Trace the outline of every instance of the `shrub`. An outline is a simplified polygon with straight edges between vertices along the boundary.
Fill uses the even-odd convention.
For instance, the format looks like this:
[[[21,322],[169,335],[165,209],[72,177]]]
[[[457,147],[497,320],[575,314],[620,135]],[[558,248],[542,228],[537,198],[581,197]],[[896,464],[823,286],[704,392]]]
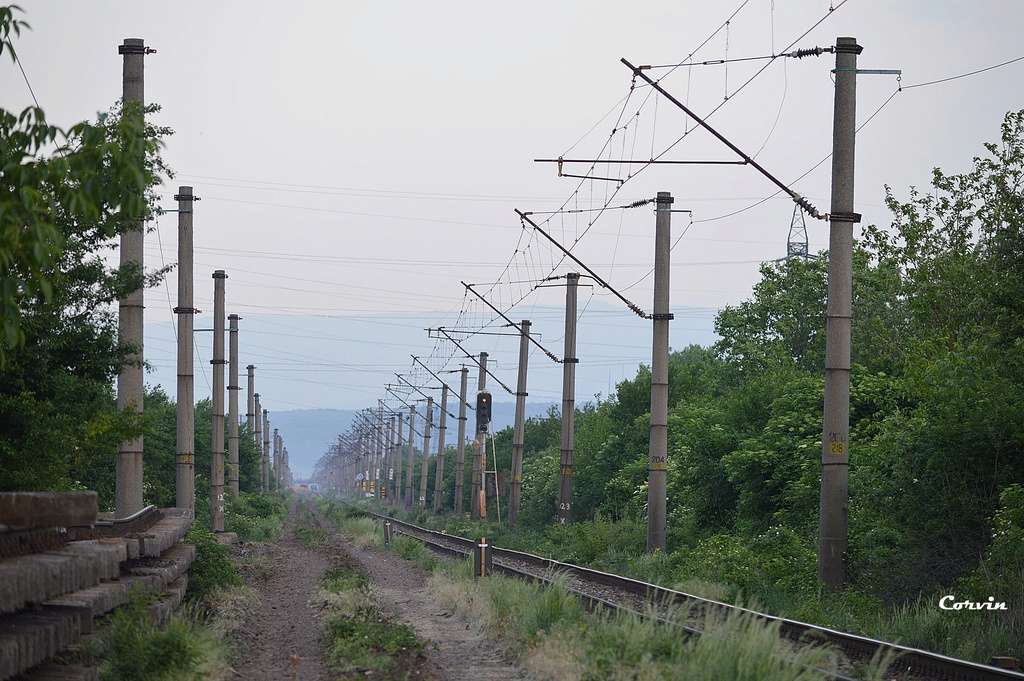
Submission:
[[[109,626],[102,630],[92,645],[91,652],[101,660],[100,677],[102,681],[178,681],[207,679],[216,667],[223,667],[227,656],[224,646],[212,632],[189,617],[175,616],[162,629],[154,625],[150,617],[145,599],[136,595],[126,604],[117,609],[109,619]]]
[[[186,541],[196,546],[196,555],[190,569],[188,587],[188,597],[193,601],[204,602],[213,591],[221,588],[240,585],[243,581],[231,559],[229,548],[217,542],[215,535],[207,529],[194,525],[187,536]]]
[[[236,499],[230,500],[225,511],[225,530],[237,533],[241,541],[273,541],[279,536],[287,510],[286,502],[278,495],[249,493],[243,493]]]

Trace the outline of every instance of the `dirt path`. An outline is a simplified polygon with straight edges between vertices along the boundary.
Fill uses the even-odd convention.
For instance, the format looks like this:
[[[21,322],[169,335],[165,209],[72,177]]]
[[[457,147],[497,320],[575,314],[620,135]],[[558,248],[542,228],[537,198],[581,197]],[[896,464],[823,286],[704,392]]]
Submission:
[[[306,548],[294,535],[297,516],[297,503],[293,501],[280,539],[277,543],[260,546],[257,554],[248,556],[247,580],[260,596],[252,614],[238,633],[242,649],[235,667],[236,678],[251,680],[326,681],[332,677],[321,663],[319,641],[321,625],[314,610],[307,604],[318,589],[322,575],[330,566],[330,561],[322,551]]]
[[[426,573],[415,565],[389,552],[372,548],[359,549],[339,533],[333,532],[334,541],[368,576],[384,610],[388,615],[411,626],[426,644],[427,667],[422,674],[452,681],[498,681],[529,678],[512,662],[508,660],[499,644],[477,632],[475,627],[440,606],[434,599],[427,587]],[[325,521],[322,526],[329,529],[329,524]]]

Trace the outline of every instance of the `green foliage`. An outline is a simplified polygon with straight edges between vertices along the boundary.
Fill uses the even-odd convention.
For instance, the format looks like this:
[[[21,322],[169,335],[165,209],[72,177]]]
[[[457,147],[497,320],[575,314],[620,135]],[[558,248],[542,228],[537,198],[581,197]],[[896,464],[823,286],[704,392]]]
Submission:
[[[295,529],[295,537],[307,548],[318,548],[323,546],[327,543],[328,537],[327,532],[323,529],[318,527],[316,528],[301,526]]]
[[[226,656],[222,644],[211,631],[187,617],[175,616],[162,628],[157,627],[151,620],[145,600],[136,596],[115,611],[92,645],[92,654],[100,660],[100,680],[105,681],[181,681],[207,678],[208,665],[211,660],[223,661]]]
[[[345,591],[363,589],[368,588],[368,581],[364,575],[351,569],[339,567],[328,570],[324,575],[321,581],[324,589],[332,593],[340,593]]]
[[[403,558],[414,562],[421,567],[427,570],[431,570],[436,563],[436,560],[430,552],[421,542],[403,535],[397,535],[392,542],[392,547],[396,554]]]
[[[423,647],[410,626],[393,621],[382,613],[375,603],[365,575],[346,567],[336,567],[327,571],[322,578],[323,590],[333,596],[325,600],[324,607],[329,608],[324,635],[327,660],[333,670],[345,673],[395,673],[394,678],[409,678],[401,672],[410,666]]]
[[[63,296],[55,289],[69,284],[63,280],[73,264],[86,265],[122,291],[134,290],[144,282],[140,271],[125,271],[117,282],[96,259],[86,264],[79,255],[94,253],[96,246],[152,217],[155,205],[153,190],[166,170],[159,157],[160,138],[169,131],[148,126],[143,115],[156,109],[136,106],[100,118],[96,123],[78,123],[65,131],[49,124],[42,109],[30,107],[17,114],[0,109],[0,197],[0,307],[3,326],[0,336],[0,367],[5,368],[11,352],[31,340],[32,328],[26,328],[27,317],[37,312],[33,308],[61,305]],[[21,8],[7,6],[0,9],[0,50],[15,56],[13,40],[27,24],[16,17]]]
[[[225,530],[237,533],[241,541],[273,541],[279,536],[287,513],[286,502],[279,495],[241,492],[237,499],[229,499],[225,511]]]
[[[217,590],[242,584],[242,579],[231,557],[230,549],[225,545],[220,544],[213,533],[195,523],[186,538],[186,542],[193,544],[196,548],[196,556],[189,570],[188,597],[195,602],[204,603],[211,594]]]
[[[325,634],[327,645],[327,659],[334,670],[348,672],[359,670],[386,671],[393,668],[396,663],[395,656],[418,652],[422,647],[413,630],[407,625],[386,620],[377,609],[364,609],[354,617],[340,616],[328,620]]]
[[[766,598],[776,590],[792,595],[817,595],[815,548],[799,537],[795,531],[785,526],[775,526],[752,538],[741,537],[729,534],[716,535],[703,540],[685,554],[680,563],[679,578],[698,578],[727,584],[736,588],[733,599]]]
[[[64,131],[49,124],[42,110],[32,107],[18,114],[0,110],[0,331],[0,477],[0,490],[40,490],[95,489],[103,509],[112,507],[116,443],[138,433],[142,425],[134,416],[116,411],[113,382],[132,349],[118,344],[115,301],[130,291],[159,283],[165,271],[144,272],[132,267],[111,268],[108,253],[121,233],[136,228],[156,214],[156,188],[169,173],[159,155],[162,141],[171,131],[145,121],[159,108],[152,106],[117,106],[91,123],[79,123]],[[12,41],[22,29],[15,7],[0,8],[0,49],[14,56]]]
[[[796,650],[779,635],[778,628],[746,615],[707,618],[702,636],[685,639],[677,628],[631,614],[589,615],[575,596],[569,595],[561,578],[545,585],[495,575],[483,580],[473,580],[467,562],[440,567],[431,579],[430,588],[443,605],[454,608],[486,627],[495,636],[523,644],[524,664],[534,677],[544,679],[718,679],[725,681],[733,679],[807,681],[829,678],[836,665],[831,650],[821,647],[806,647]],[[660,614],[683,619],[685,612]]]

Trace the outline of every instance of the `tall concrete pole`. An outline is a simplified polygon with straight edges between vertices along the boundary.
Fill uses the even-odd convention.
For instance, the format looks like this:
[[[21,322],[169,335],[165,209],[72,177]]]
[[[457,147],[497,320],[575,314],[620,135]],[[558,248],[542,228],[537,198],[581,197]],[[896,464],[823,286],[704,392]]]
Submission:
[[[853,37],[839,37],[835,49],[836,54],[828,289],[826,320],[825,372],[818,568],[819,578],[828,589],[839,590],[845,581],[845,556],[847,545],[849,442],[849,399],[852,309],[852,273],[853,225],[861,219],[854,211],[854,183],[856,116],[856,79],[857,57],[862,50]]]
[[[137,413],[141,425],[144,402],[143,372],[144,368],[143,328],[144,286],[140,287],[119,300],[118,332],[119,344],[133,347],[120,371],[117,382],[117,410]],[[118,518],[130,516],[143,508],[143,437],[141,433],[120,443],[116,465],[115,513]],[[144,106],[144,56],[147,50],[142,39],[126,38],[117,50],[123,56],[122,99],[126,106]],[[133,269],[141,273],[144,265],[144,225],[141,221],[120,236],[120,269]],[[143,116],[141,109],[133,114]]]
[[[266,492],[266,484],[264,483],[263,466],[263,410],[260,405],[259,396],[258,392],[253,395],[253,401],[256,411],[252,418],[256,421],[256,429],[252,432],[256,440],[256,459],[259,463],[260,476],[259,481],[259,492]]]
[[[463,367],[460,372],[460,398],[458,424],[458,437],[456,449],[454,508],[455,514],[461,514],[463,506],[463,490],[465,455],[467,413],[468,367]]]
[[[229,399],[228,434],[228,458],[227,471],[228,493],[232,498],[237,498],[239,494],[239,392],[238,320],[241,318],[236,314],[228,315],[229,322],[229,377],[227,386]]]
[[[254,380],[254,376],[255,366],[250,364],[246,366],[247,372],[247,406],[246,421],[249,437],[255,439],[256,427],[255,417]]]
[[[422,463],[420,471],[419,490],[418,505],[425,508],[427,489],[428,489],[430,444],[433,414],[433,397],[428,397],[426,403],[426,415],[423,439],[423,450]]]
[[[383,490],[384,481],[382,475],[386,476],[386,468],[384,464],[385,453],[384,442],[384,426],[383,403],[379,401],[378,406],[378,417],[377,421],[375,470],[374,474],[377,481],[375,495],[378,500],[387,495]]]
[[[576,348],[576,338],[578,283],[580,275],[576,273],[567,273],[566,278],[566,300],[563,369],[563,381],[561,423],[561,445],[560,492],[557,514],[559,524],[572,521],[572,501],[574,466],[575,396]]]
[[[396,417],[396,428],[395,455],[394,459],[395,463],[394,500],[394,505],[400,505],[404,498],[404,488],[402,478],[403,465],[402,458],[402,430],[404,423],[400,412]]]
[[[436,456],[433,510],[436,514],[441,510],[444,493],[443,489],[444,481],[446,434],[446,425],[448,394],[448,384],[443,384],[439,418],[437,454]]]
[[[225,442],[224,405],[225,378],[223,369],[226,362],[224,357],[225,313],[225,281],[228,275],[222,270],[218,270],[213,273],[214,285],[214,314],[213,357],[211,362],[213,366],[211,456],[211,523],[213,532],[222,532],[224,527]]]
[[[520,505],[522,477],[525,419],[525,399],[527,395],[527,374],[529,350],[529,332],[531,325],[530,320],[522,320],[520,324],[520,342],[512,450],[512,476],[508,518],[510,526],[514,527],[517,522],[517,518]]]
[[[261,402],[259,393],[254,393],[254,419],[255,425],[254,432],[256,456],[259,465],[260,475],[260,492],[266,492],[265,479],[263,474],[262,439],[263,424]]]
[[[666,551],[667,458],[668,448],[668,367],[670,308],[670,286],[671,215],[672,195],[667,192],[658,192],[656,203],[656,217],[653,328],[651,383],[647,539],[647,552]]]
[[[476,520],[486,516],[486,509],[481,499],[485,495],[483,475],[485,458],[486,432],[479,432],[475,433],[471,496],[471,517]],[[485,351],[479,354],[478,393],[486,390],[486,368],[488,355]]]
[[[405,497],[404,501],[406,509],[411,509],[413,505],[413,496],[414,498],[413,485],[414,455],[414,432],[415,411],[414,407],[409,407],[408,449],[408,453],[406,465],[405,492]]]
[[[395,425],[395,415],[389,416],[388,438],[387,440],[388,460],[386,468],[387,502],[393,504],[396,497],[394,487],[394,483],[396,472],[396,459],[395,436],[396,432]]]
[[[278,428],[273,428],[273,464],[272,468],[273,472],[273,487],[278,490],[280,489],[281,455],[281,449],[282,445]]]
[[[270,491],[270,429],[269,411],[263,408],[263,427],[262,432],[263,442],[261,462],[262,460],[262,466],[263,490]]]
[[[176,490],[176,507],[188,510],[189,516],[194,516],[195,503],[194,482],[194,355],[193,351],[194,309],[193,217],[194,199],[191,186],[180,186],[176,197],[178,204],[178,278],[177,305],[174,309],[177,319],[177,379],[176,402],[176,464],[175,468]]]

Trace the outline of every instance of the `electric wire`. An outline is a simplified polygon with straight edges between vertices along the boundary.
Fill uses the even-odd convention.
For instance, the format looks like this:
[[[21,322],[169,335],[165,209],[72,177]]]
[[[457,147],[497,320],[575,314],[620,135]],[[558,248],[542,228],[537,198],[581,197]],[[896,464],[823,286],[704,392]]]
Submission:
[[[1020,56],[1000,63],[965,73],[925,82],[902,86],[903,90],[929,86],[952,81],[972,76],[996,69],[1024,60],[1024,56]]]

